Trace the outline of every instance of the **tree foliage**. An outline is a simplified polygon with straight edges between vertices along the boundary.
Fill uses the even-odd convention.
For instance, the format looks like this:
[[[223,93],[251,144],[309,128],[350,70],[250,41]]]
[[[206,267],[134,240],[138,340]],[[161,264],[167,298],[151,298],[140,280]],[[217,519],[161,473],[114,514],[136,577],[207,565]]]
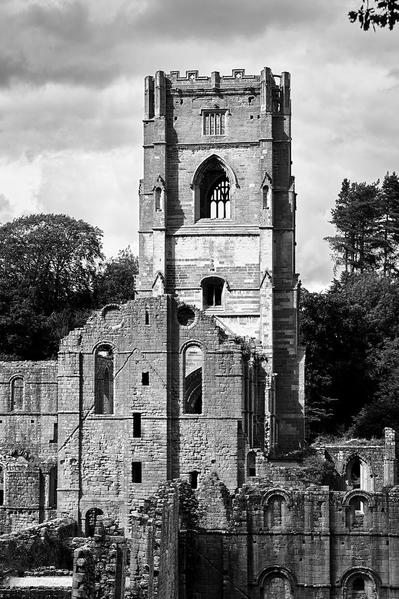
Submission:
[[[351,182],[345,178],[342,183],[342,187],[332,211],[332,222],[336,229],[336,235],[326,238],[330,245],[335,261],[335,270],[343,268],[346,273],[381,272],[385,277],[399,272],[399,254],[398,250],[399,234],[399,179],[395,172],[385,176],[382,185],[378,181],[372,184]]]
[[[352,22],[358,22],[361,28],[366,31],[369,30],[370,26],[375,30],[376,27],[384,28],[388,27],[391,31],[399,21],[399,0],[362,0],[362,4],[357,10],[353,10],[348,13],[349,19]]]
[[[137,273],[137,260],[129,249],[122,251],[117,258],[105,262],[102,250],[102,231],[81,220],[76,220],[65,215],[37,214],[19,218],[0,227],[0,359],[44,359],[55,356],[58,350],[59,342],[71,329],[84,323],[90,311],[106,303],[120,302],[134,297],[134,278],[133,271]]]
[[[310,439],[321,433],[340,433],[352,425],[352,432],[357,435],[367,435],[380,434],[382,428],[379,421],[372,422],[368,415],[367,406],[373,406],[376,401],[382,401],[386,407],[388,396],[391,406],[399,399],[399,314],[399,279],[370,273],[342,275],[341,281],[335,281],[326,293],[304,293],[302,301],[302,339],[307,348],[306,381],[307,421]],[[359,422],[367,422],[371,425],[366,425]]]
[[[99,306],[114,302],[121,303],[134,298],[135,294],[135,279],[138,272],[138,259],[133,253],[129,245],[126,249],[120,250],[116,258],[112,258],[105,263],[96,278],[95,285],[95,292],[96,302]]]

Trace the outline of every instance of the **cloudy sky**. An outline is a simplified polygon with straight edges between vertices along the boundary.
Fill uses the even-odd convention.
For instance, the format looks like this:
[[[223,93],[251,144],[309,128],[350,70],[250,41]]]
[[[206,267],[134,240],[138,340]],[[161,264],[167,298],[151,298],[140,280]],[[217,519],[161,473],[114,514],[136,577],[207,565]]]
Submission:
[[[305,287],[316,290],[327,287],[333,272],[327,243],[322,238],[331,233],[330,212],[344,176],[356,181],[371,181],[383,177],[386,171],[399,170],[399,31],[364,32],[347,20],[347,12],[362,2],[355,0],[0,0],[0,223],[29,212],[60,212],[84,219],[104,230],[104,249],[109,256],[130,244],[137,251],[137,188],[142,169],[141,128],[144,77],[160,68],[166,71],[196,69],[206,76],[214,70],[230,75],[232,68],[245,68],[248,74],[258,74],[263,66],[270,66],[275,74],[285,70],[292,72],[293,102],[293,157],[298,197],[298,269]]]

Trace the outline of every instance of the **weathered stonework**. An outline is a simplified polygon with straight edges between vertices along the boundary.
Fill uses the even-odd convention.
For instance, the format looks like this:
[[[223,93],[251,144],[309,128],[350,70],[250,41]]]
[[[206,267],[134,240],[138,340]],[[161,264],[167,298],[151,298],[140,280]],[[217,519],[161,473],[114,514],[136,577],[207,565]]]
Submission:
[[[267,67],[257,76],[235,68],[231,76],[163,73],[147,78],[144,129],[144,176],[140,185],[140,269],[138,297],[122,305],[109,305],[91,315],[86,324],[62,339],[57,362],[0,362],[0,535],[1,571],[36,577],[51,569],[74,568],[70,589],[47,590],[0,587],[0,597],[42,597],[162,599],[281,599],[399,599],[399,501],[396,432],[387,428],[384,441],[357,440],[315,446],[308,456],[299,455],[304,443],[303,350],[298,346],[297,319],[299,285],[295,269],[295,190],[291,173],[290,74],[275,76]]]

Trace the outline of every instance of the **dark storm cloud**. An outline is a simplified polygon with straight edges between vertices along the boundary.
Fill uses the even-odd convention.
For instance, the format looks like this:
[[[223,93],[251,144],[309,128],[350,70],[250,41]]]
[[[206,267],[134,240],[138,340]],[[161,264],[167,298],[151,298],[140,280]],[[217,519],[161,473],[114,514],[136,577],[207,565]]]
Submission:
[[[205,0],[201,2],[184,0],[115,0],[110,3],[87,0],[57,0],[20,3],[16,0],[16,4],[2,2],[0,6],[0,86],[9,86],[15,81],[23,81],[35,85],[40,85],[50,81],[98,87],[103,87],[122,75],[133,75],[140,69],[147,54],[156,48],[160,51],[162,44],[169,42],[174,43],[178,39],[233,43],[240,38],[255,39],[270,28],[277,27],[283,30],[291,27],[304,28],[315,27],[327,22],[332,10],[329,3],[323,3],[315,9],[313,0],[295,2],[280,0],[270,0],[263,2],[254,0]]]

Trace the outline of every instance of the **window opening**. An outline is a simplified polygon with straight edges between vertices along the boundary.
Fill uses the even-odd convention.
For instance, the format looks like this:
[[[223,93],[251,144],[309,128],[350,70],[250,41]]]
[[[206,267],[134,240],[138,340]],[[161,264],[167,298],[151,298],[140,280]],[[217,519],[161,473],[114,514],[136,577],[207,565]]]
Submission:
[[[353,591],[358,592],[364,591],[365,589],[365,583],[363,578],[359,576],[353,580],[352,587]]]
[[[210,218],[216,220],[230,219],[232,211],[231,208],[231,190],[230,181],[227,175],[226,168],[222,162],[215,155],[204,163],[195,185],[196,210],[195,208],[196,219],[201,218]]]
[[[93,537],[94,535],[97,522],[98,518],[103,515],[103,510],[96,508],[92,508],[87,511],[85,519],[85,533],[87,537]]]
[[[184,412],[190,414],[202,414],[202,401],[203,357],[202,350],[197,346],[190,346],[185,350],[184,355]]]
[[[133,413],[133,438],[137,438],[141,437],[141,413]]]
[[[223,293],[224,285],[225,283],[223,279],[215,277],[210,277],[202,281],[203,295],[203,309],[221,307],[222,305]]]
[[[247,458],[247,475],[251,477],[252,476],[256,476],[256,459],[255,452],[252,451],[248,453]]]
[[[269,208],[269,204],[268,200],[269,196],[269,188],[266,184],[263,188],[263,209],[265,209]]]
[[[155,205],[155,210],[157,211],[161,211],[163,210],[162,201],[162,190],[160,187],[156,187],[154,191]]]
[[[51,440],[50,439],[50,443],[57,443],[58,441],[58,423],[53,423],[53,436]]]
[[[142,462],[132,462],[132,482],[135,483],[141,483],[142,481]]]
[[[148,386],[149,384],[149,372],[142,372],[142,385],[144,386]]]
[[[198,487],[198,478],[199,472],[197,471],[191,471],[189,477],[189,482],[192,489],[197,489]]]
[[[17,377],[12,380],[11,385],[11,411],[19,410],[23,410],[23,400],[24,382],[22,377]]]
[[[114,358],[112,348],[104,345],[98,348],[95,355],[95,414],[112,414],[114,409],[113,404],[114,368]]]
[[[5,482],[5,475],[4,470],[2,466],[0,466],[0,506],[4,505],[4,500]]]
[[[230,187],[229,182],[226,176],[223,176],[220,180],[216,182],[210,189],[208,193],[209,213],[210,219],[226,219],[230,218]]]
[[[150,320],[149,311],[147,307],[145,310],[145,325],[149,325],[150,324]]]
[[[57,469],[55,466],[50,469],[49,474],[49,492],[48,507],[54,509],[57,507]]]
[[[225,135],[225,112],[215,111],[208,111],[203,113],[203,131],[204,135]]]

